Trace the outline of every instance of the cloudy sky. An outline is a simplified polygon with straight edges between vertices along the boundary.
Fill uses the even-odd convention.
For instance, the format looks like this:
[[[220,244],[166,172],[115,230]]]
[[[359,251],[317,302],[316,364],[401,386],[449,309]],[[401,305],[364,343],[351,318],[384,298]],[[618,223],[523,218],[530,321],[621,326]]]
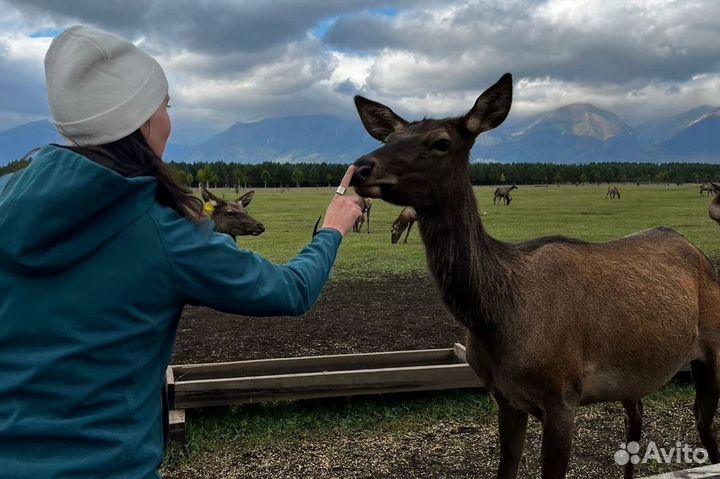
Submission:
[[[354,118],[352,95],[360,94],[390,105],[397,112],[410,118],[458,115],[469,109],[479,94],[508,70],[514,74],[515,92],[510,121],[517,121],[572,102],[588,102],[615,112],[632,125],[656,117],[678,113],[700,105],[720,105],[720,0],[456,0],[285,0],[62,0],[0,0],[0,130],[49,116],[44,87],[43,56],[53,36],[69,26],[84,23],[123,35],[157,58],[167,72],[171,86],[174,143],[196,143],[238,121],[255,121],[263,118],[304,114],[331,114]]]

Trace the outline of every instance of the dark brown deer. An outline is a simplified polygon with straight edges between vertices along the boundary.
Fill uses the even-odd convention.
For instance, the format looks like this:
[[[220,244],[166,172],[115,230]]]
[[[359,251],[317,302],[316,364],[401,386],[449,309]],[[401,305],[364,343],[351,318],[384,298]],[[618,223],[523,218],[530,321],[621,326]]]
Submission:
[[[707,182],[709,183],[704,183],[700,185],[700,189],[699,190],[701,196],[706,191],[708,196],[720,194],[720,186],[711,182]]]
[[[659,389],[689,361],[696,384],[695,415],[700,437],[712,463],[720,461],[713,419],[718,405],[718,353],[720,349],[720,286],[715,270],[704,254],[675,231],[665,228],[649,230],[606,243],[591,243],[559,236],[545,237],[513,245],[494,239],[484,230],[469,177],[469,152],[478,134],[501,125],[509,112],[512,99],[512,79],[508,73],[479,97],[471,110],[462,117],[407,122],[384,105],[359,97],[354,98],[361,120],[370,134],[385,145],[357,160],[353,184],[358,194],[416,208],[428,264],[447,308],[467,329],[467,361],[497,400],[499,408],[500,457],[498,478],[516,478],[522,452],[529,413],[541,421],[543,433],[541,453],[542,479],[565,478],[571,447],[575,412],[579,405],[604,401],[621,401],[625,409],[628,441],[640,440],[642,421],[642,397]],[[633,467],[629,462],[624,477],[632,477]]]
[[[361,207],[362,215],[358,219],[353,226],[353,232],[360,232],[361,229],[365,221],[367,221],[367,229],[368,235],[370,232],[370,211],[372,207],[372,198],[362,198],[363,203]]]
[[[391,244],[396,244],[402,235],[403,231],[407,230],[403,243],[407,244],[408,237],[413,225],[417,219],[417,214],[414,208],[410,207],[405,207],[393,224],[391,230]]]
[[[216,196],[201,185],[201,195],[206,204],[205,210],[216,225],[216,231],[230,235],[234,239],[238,236],[250,235],[255,236],[262,234],[265,230],[265,226],[249,215],[246,209],[254,197],[254,191],[249,191],[234,201],[227,201]]]
[[[607,199],[609,195],[610,199],[614,199],[615,198],[620,199],[620,194],[619,189],[615,186],[609,186],[606,195],[606,199]]]
[[[512,200],[512,197],[510,193],[513,189],[518,189],[514,184],[511,186],[500,186],[496,187],[494,191],[493,204],[495,205],[497,199],[497,204],[499,204],[501,199],[505,200],[505,205],[508,206]]]
[[[720,195],[716,195],[711,201],[708,208],[708,213],[711,219],[715,220],[720,226]],[[720,184],[711,183],[711,187],[720,193]]]

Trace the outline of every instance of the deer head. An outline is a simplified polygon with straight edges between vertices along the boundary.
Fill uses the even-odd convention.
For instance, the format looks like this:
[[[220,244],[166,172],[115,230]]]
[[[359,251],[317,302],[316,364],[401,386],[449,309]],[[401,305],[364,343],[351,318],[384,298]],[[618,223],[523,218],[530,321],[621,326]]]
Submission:
[[[416,211],[411,207],[405,207],[402,211],[391,227],[391,244],[396,244],[405,230],[411,228],[413,223],[417,220]],[[406,239],[407,241],[407,234]]]
[[[391,230],[391,244],[396,244],[404,231],[407,224],[402,224],[397,221],[392,225]]]
[[[458,181],[468,182],[468,166],[469,152],[477,136],[482,132],[495,128],[503,122],[509,112],[512,99],[512,76],[508,73],[479,97],[470,111],[465,116],[440,120],[428,119],[416,122],[407,122],[386,106],[359,96],[355,96],[355,102],[361,121],[371,135],[385,145],[355,161],[356,171],[351,182],[360,196],[379,198],[400,206],[410,205],[419,210],[438,209],[444,202],[448,185],[456,185]]]
[[[254,191],[249,191],[234,201],[228,201],[219,198],[213,194],[201,185],[201,195],[206,204],[211,206],[205,210],[210,212],[211,219],[216,223],[217,231],[227,234],[233,237],[247,235],[257,236],[261,234],[265,231],[265,226],[249,215],[246,209],[252,200],[254,195]]]

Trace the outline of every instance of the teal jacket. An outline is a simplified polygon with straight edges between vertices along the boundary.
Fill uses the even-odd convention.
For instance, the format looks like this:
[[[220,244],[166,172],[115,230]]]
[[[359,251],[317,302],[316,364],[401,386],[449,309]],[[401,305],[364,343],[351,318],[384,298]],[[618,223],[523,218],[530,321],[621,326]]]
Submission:
[[[43,148],[23,171],[0,177],[0,478],[26,478],[155,477],[163,456],[160,387],[172,352],[178,320],[185,304],[204,305],[224,312],[249,315],[298,315],[310,309],[327,279],[342,237],[339,232],[325,228],[287,265],[276,265],[249,251],[240,249],[229,236],[215,232],[212,221],[194,222],[161,205],[155,200],[156,180],[150,177],[126,178],[67,149],[51,145]]]

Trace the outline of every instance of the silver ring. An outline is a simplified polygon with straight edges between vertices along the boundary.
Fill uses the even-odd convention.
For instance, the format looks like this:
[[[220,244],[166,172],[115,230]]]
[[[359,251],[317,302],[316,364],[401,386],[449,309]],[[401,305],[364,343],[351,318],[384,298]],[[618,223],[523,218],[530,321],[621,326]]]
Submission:
[[[341,196],[345,194],[346,190],[346,188],[342,186],[338,186],[337,191],[336,189],[336,194]]]

